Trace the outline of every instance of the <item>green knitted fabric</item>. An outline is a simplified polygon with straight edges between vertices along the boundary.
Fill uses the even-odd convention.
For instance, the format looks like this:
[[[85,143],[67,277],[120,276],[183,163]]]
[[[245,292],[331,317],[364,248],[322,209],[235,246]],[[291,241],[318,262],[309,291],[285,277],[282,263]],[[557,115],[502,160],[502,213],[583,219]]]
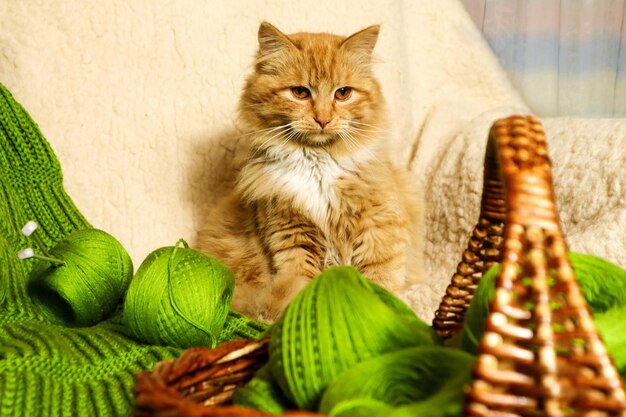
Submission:
[[[88,222],[79,212],[63,189],[60,165],[38,127],[5,87],[0,83],[0,416],[123,416],[132,415],[134,372],[152,368],[156,362],[180,353],[179,349],[141,344],[126,336],[119,312],[111,319],[88,328],[68,328],[50,323],[37,312],[26,292],[26,283],[32,260],[20,261],[16,255],[16,251],[32,245],[21,233],[22,226],[29,220],[35,220],[39,225],[38,233],[49,248],[74,230],[89,227]],[[254,333],[252,328],[246,331],[245,325],[229,324],[231,335]]]

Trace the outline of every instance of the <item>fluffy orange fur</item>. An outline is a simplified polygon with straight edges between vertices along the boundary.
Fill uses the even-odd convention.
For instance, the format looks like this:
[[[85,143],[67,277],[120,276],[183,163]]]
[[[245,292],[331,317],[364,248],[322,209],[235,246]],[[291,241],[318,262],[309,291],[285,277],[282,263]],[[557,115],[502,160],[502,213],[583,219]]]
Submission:
[[[409,186],[403,171],[392,164],[387,153],[385,105],[380,87],[372,72],[372,54],[379,32],[379,26],[369,27],[346,38],[329,34],[302,33],[286,35],[265,21],[259,28],[259,47],[254,71],[248,78],[240,100],[240,112],[249,145],[248,153],[234,189],[216,208],[199,234],[197,245],[199,249],[220,260],[232,269],[236,278],[233,308],[256,318],[271,321],[277,318],[298,291],[325,268],[332,265],[353,265],[366,277],[399,294],[410,284],[421,279],[421,245],[415,241],[421,215],[416,195]]]

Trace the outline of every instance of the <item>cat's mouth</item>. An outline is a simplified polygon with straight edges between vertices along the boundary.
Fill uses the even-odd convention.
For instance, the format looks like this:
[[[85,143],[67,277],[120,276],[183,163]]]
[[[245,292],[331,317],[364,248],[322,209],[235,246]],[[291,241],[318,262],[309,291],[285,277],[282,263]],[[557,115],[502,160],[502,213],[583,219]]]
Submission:
[[[305,134],[299,137],[299,141],[305,145],[315,147],[322,147],[331,145],[338,141],[341,137],[337,134],[332,133],[316,132]]]

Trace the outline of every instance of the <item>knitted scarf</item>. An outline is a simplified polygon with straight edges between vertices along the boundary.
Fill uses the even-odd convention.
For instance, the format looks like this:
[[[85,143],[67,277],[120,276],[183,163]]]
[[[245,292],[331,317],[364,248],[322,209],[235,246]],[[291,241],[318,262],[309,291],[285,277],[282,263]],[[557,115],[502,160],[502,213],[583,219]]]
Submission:
[[[63,189],[61,168],[58,161],[38,127],[23,108],[4,86],[0,83],[0,416],[114,416],[132,415],[134,372],[152,368],[158,361],[180,354],[180,349],[142,344],[128,337],[119,311],[113,318],[88,328],[69,328],[51,323],[37,312],[26,291],[26,287],[31,261],[18,260],[16,252],[31,245],[21,233],[22,226],[29,220],[35,220],[39,224],[38,234],[49,248],[76,229],[90,227]],[[240,337],[254,338],[261,333],[256,329],[246,329],[246,319],[232,312],[222,335],[223,340]]]

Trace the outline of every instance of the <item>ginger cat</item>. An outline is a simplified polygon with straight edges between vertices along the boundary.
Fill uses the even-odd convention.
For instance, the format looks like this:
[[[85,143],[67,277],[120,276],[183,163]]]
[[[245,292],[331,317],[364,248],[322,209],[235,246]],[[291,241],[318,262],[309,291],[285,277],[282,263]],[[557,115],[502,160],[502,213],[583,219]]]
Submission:
[[[197,248],[220,260],[233,270],[236,278],[233,309],[262,320],[271,321],[276,319],[299,290],[329,265],[353,265],[366,277],[400,295],[406,286],[421,279],[421,244],[417,240],[421,213],[415,192],[410,189],[403,171],[393,166],[387,154],[385,106],[380,87],[372,74],[372,54],[379,32],[379,26],[371,26],[346,38],[329,34],[300,33],[286,36],[268,22],[260,25],[258,35],[259,47],[253,72],[248,78],[240,100],[239,111],[246,133],[242,138],[248,142],[249,152],[234,189],[215,209],[198,236]]]

